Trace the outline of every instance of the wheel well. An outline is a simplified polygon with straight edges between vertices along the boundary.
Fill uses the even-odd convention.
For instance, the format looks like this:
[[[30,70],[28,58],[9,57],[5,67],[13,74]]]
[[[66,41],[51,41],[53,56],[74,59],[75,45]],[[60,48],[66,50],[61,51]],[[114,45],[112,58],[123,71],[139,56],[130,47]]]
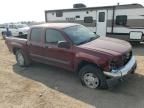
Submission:
[[[82,67],[85,67],[83,66],[90,64],[88,65],[92,65],[96,66],[98,65],[87,61],[81,61],[78,65],[77,72],[79,72]]]
[[[21,49],[19,48],[13,48],[13,53],[16,54],[16,51]]]

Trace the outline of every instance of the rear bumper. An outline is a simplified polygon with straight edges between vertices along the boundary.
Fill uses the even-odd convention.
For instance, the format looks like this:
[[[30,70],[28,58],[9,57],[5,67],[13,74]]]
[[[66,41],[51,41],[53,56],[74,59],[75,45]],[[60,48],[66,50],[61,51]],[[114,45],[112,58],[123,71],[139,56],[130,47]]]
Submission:
[[[132,56],[132,57],[127,64],[123,67],[117,70],[113,70],[110,72],[108,72],[104,71],[104,74],[109,77],[121,77],[125,76],[130,73],[134,71],[135,71],[137,64],[134,56]]]

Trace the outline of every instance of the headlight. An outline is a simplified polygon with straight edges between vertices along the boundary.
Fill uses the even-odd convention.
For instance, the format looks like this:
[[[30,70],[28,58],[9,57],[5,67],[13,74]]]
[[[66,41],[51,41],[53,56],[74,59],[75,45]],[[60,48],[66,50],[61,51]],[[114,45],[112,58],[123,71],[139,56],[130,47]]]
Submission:
[[[117,61],[113,60],[109,63],[110,70],[116,70],[118,68],[117,63]]]
[[[124,65],[131,59],[132,55],[132,51],[126,53],[122,56],[122,60]]]

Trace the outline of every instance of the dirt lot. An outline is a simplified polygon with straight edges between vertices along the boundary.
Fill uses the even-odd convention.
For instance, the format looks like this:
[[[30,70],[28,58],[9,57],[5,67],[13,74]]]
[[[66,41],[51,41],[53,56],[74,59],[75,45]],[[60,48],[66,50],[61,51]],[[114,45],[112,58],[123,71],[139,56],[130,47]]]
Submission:
[[[14,56],[8,52],[8,50],[3,40],[0,37],[0,50],[1,48],[0,55],[0,108],[96,108],[134,108],[144,108],[144,44],[139,45],[137,46],[133,46],[134,53],[136,57],[138,63],[138,67],[135,74],[130,76],[123,82],[117,82],[117,85],[112,84],[113,86],[108,90],[97,90],[89,89],[85,87],[81,86],[79,80],[75,74],[56,68],[46,65],[38,64],[34,64],[28,68],[20,68],[16,63]]]

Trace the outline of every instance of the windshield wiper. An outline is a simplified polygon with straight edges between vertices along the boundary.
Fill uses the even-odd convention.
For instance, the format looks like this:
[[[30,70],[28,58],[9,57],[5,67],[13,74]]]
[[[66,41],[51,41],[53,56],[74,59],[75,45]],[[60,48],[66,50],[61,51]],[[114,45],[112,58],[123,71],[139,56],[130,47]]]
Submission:
[[[99,37],[92,37],[87,41],[89,42],[98,38]]]
[[[79,43],[78,44],[78,45],[83,44],[89,42],[98,38],[99,37],[92,37],[87,40],[83,41]]]
[[[84,40],[86,41],[83,41],[77,44],[78,45],[83,44],[88,42],[88,40]]]

